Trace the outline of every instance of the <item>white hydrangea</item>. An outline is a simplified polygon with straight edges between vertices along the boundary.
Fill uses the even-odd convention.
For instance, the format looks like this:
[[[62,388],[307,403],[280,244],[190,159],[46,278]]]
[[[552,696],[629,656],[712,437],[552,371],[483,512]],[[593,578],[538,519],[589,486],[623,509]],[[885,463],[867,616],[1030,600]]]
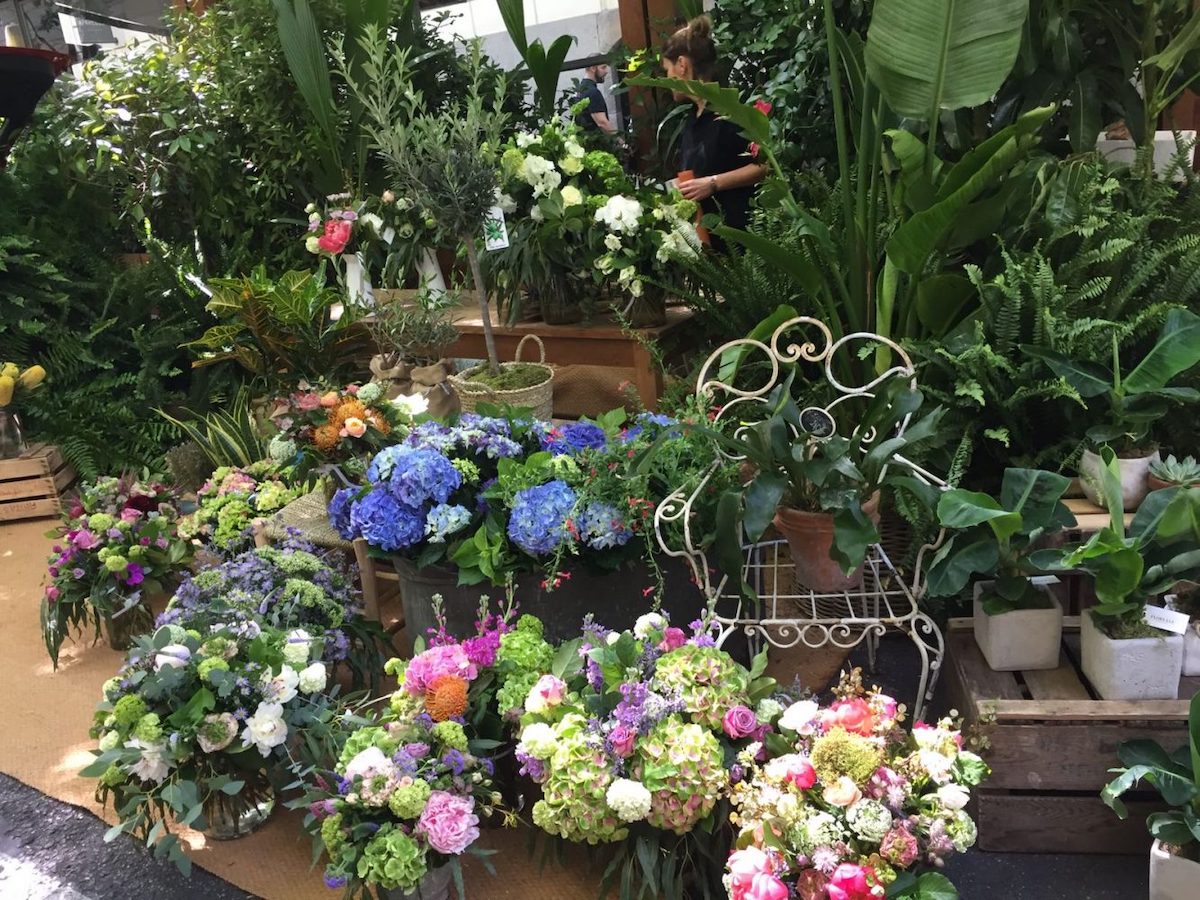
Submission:
[[[562,188],[561,194],[565,208],[582,205],[584,200],[582,193],[580,190],[572,185],[568,185]]]
[[[305,629],[294,629],[288,633],[283,649],[284,660],[288,665],[298,668],[302,667],[307,663],[310,652],[311,636]]]
[[[402,394],[392,400],[393,406],[409,417],[413,418],[427,411],[429,406],[429,401],[423,394],[414,394],[410,395]]]
[[[697,255],[696,248],[686,235],[686,230],[692,226],[681,226],[665,234],[661,243],[656,252],[656,258],[659,263],[667,263],[676,259],[691,259]]]
[[[530,154],[524,160],[518,173],[521,178],[533,188],[534,198],[547,194],[561,184],[562,176],[556,169],[553,162],[535,154]]]
[[[817,811],[808,817],[804,824],[803,836],[806,842],[806,849],[810,850],[819,846],[832,844],[844,839],[845,832],[834,816],[827,812]]]
[[[528,755],[541,760],[547,759],[553,754],[558,742],[557,734],[550,725],[543,723],[532,723],[524,728],[520,737],[521,750]]]
[[[327,673],[325,665],[321,662],[315,662],[298,672],[298,685],[300,692],[307,694],[317,693],[325,689],[327,681]]]
[[[649,814],[651,807],[651,793],[642,783],[624,778],[617,778],[609,787],[606,794],[606,802],[623,822],[634,822],[642,820]]]
[[[634,635],[640,639],[645,639],[650,636],[651,632],[661,630],[666,627],[666,620],[662,615],[656,612],[651,612],[638,617],[635,622],[633,630]]]
[[[892,815],[879,801],[865,798],[857,801],[846,810],[846,819],[854,833],[864,840],[871,842],[880,842],[892,826]]]
[[[613,195],[601,208],[596,211],[595,220],[603,223],[613,232],[633,233],[639,228],[639,221],[643,211],[641,203],[635,199],[619,195]]]
[[[288,728],[283,719],[283,710],[280,702],[260,703],[254,714],[247,719],[242,732],[243,746],[248,747],[254,745],[263,757],[268,757],[275,747],[282,745],[287,740]]]

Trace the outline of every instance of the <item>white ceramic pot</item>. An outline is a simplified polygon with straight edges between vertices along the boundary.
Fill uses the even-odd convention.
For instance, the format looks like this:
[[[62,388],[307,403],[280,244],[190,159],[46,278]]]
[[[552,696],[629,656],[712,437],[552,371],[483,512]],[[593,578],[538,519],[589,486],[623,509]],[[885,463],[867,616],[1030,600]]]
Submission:
[[[1148,492],[1148,473],[1150,465],[1159,460],[1159,453],[1156,451],[1149,456],[1134,458],[1117,458],[1120,473],[1123,507],[1125,511],[1136,510]],[[1086,497],[1094,504],[1103,506],[1103,498],[1100,488],[1101,456],[1089,450],[1085,450],[1079,463],[1080,483]]]
[[[1020,609],[991,616],[984,611],[982,599],[995,583],[988,581],[975,583],[973,627],[975,639],[991,669],[997,671],[1057,669],[1059,662],[1063,611],[1056,597],[1044,586],[1037,586],[1053,605],[1047,609]]]
[[[1109,637],[1096,627],[1091,614],[1085,611],[1081,618],[1081,668],[1103,700],[1118,700],[1177,699],[1183,659],[1183,636],[1162,632],[1162,636],[1116,640]]]
[[[1184,652],[1182,672],[1184,676],[1195,676],[1200,675],[1200,620],[1193,620],[1184,635]]]
[[[1151,845],[1149,873],[1149,900],[1195,900],[1200,894],[1200,863],[1169,853],[1161,842],[1157,840]]]

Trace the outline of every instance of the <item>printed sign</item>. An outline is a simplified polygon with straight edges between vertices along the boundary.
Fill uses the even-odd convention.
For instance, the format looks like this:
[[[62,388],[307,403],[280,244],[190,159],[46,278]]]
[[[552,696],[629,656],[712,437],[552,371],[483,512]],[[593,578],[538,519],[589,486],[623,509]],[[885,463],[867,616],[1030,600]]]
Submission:
[[[483,224],[485,248],[489,251],[504,249],[510,247],[504,213],[500,206],[493,206]]]
[[[1146,624],[1162,630],[1181,635],[1186,633],[1191,619],[1187,614],[1164,608],[1147,605],[1144,609],[1144,619]]]

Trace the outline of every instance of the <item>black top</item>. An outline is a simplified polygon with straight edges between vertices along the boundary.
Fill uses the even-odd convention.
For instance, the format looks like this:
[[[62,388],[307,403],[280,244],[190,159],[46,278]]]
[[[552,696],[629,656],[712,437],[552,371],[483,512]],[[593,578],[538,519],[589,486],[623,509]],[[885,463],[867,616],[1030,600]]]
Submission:
[[[576,103],[586,99],[590,103],[577,115],[577,124],[585,130],[598,131],[599,127],[592,117],[592,113],[608,113],[608,108],[605,100],[595,81],[589,78],[583,78],[579,84],[579,88],[576,98]]]
[[[680,147],[681,170],[691,170],[697,179],[720,174],[743,167],[751,162],[749,143],[741,134],[737,126],[706,109],[698,116],[689,116],[682,133]],[[726,224],[741,229],[748,225],[750,200],[755,190],[750,186],[720,191],[700,203],[704,213],[719,213]]]

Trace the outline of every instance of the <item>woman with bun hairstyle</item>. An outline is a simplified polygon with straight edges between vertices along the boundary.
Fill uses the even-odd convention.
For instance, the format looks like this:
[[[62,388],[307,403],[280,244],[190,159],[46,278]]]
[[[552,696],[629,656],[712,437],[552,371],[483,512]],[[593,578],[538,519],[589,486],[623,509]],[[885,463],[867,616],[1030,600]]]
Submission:
[[[751,155],[748,141],[741,135],[737,126],[705,108],[704,101],[674,91],[675,101],[690,101],[696,105],[695,114],[687,117],[680,143],[681,175],[677,187],[685,198],[699,202],[704,212],[720,214],[727,225],[744,229],[748,223],[750,203],[755,185],[765,177],[766,167],[755,162]],[[711,22],[707,16],[698,16],[672,34],[663,45],[661,53],[666,77],[685,80],[714,81],[717,56],[711,33]]]

